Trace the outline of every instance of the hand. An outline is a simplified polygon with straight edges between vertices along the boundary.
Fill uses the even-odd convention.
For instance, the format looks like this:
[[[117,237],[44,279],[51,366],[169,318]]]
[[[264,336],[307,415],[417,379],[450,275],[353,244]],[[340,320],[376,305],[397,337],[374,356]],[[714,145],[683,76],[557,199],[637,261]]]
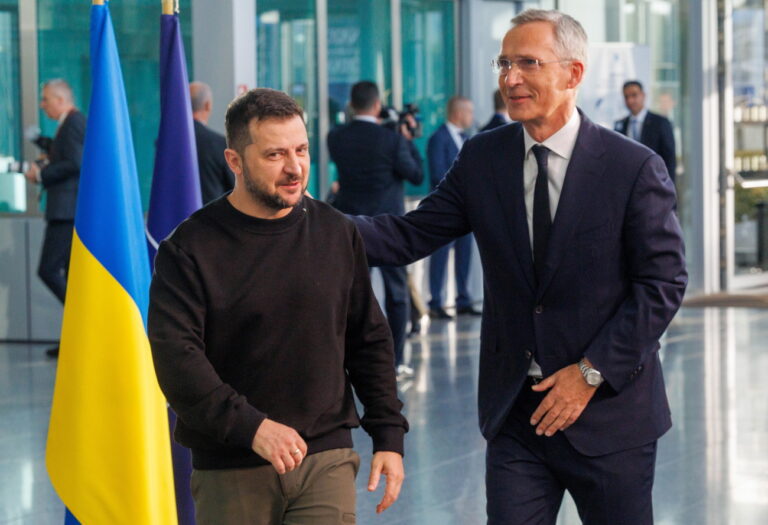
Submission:
[[[537,426],[535,434],[550,437],[559,430],[565,430],[578,419],[597,389],[587,384],[577,364],[574,364],[561,369],[532,387],[533,391],[542,392],[550,390],[534,412],[530,420],[531,425]]]
[[[253,438],[252,449],[263,458],[270,462],[279,474],[284,474],[293,470],[299,466],[307,453],[307,445],[297,432],[292,428],[265,418]],[[294,453],[298,448],[298,452]]]
[[[374,454],[371,464],[371,471],[368,484],[368,491],[371,492],[375,491],[378,485],[381,474],[387,477],[384,495],[381,501],[376,508],[377,514],[383,512],[396,501],[399,495],[404,478],[404,472],[402,456],[395,452],[380,451]]]
[[[24,174],[24,177],[31,183],[38,184],[38,177],[40,169],[36,162],[31,162],[27,170]]]
[[[413,138],[413,136],[408,126],[410,125],[403,122],[400,126],[400,132],[403,137],[407,140],[411,141]]]

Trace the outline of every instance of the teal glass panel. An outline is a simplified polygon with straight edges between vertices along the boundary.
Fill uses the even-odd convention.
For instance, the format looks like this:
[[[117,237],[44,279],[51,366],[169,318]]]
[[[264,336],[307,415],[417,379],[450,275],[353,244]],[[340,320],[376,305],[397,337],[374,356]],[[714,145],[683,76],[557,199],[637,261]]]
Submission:
[[[310,145],[311,173],[308,189],[316,197],[319,185],[317,164],[320,144],[318,133],[319,110],[317,85],[316,30],[315,4],[314,0],[261,0],[257,2],[257,86],[281,90],[289,94],[301,105],[305,112]]]
[[[145,210],[148,204],[154,161],[156,139],[160,121],[159,60],[161,3],[157,0],[122,0],[109,3],[121,62],[131,123],[143,204]],[[77,107],[87,113],[91,90],[89,50],[90,3],[77,0],[37,0],[39,72],[41,82],[54,78],[63,78],[72,86]],[[189,77],[194,78],[191,60],[192,45],[191,36],[191,11],[188,2],[182,2],[180,14]],[[47,118],[41,110],[40,119],[42,131],[49,136],[55,133],[57,123]]]
[[[429,179],[426,158],[426,146],[429,136],[445,121],[445,107],[448,99],[456,93],[455,44],[456,40],[454,12],[455,4],[452,0],[402,0],[401,5],[402,31],[403,103],[415,103],[419,107],[423,132],[422,137],[414,140],[425,160],[424,165],[425,175],[424,182],[418,187],[410,185],[407,190],[408,195],[423,195],[429,192]]]
[[[352,84],[362,80],[368,80],[376,83],[381,91],[384,105],[388,104],[391,92],[391,28],[390,3],[385,1],[328,0],[328,64],[330,117],[332,125],[342,123],[345,119],[344,114]]]
[[[378,84],[382,97],[382,102],[385,106],[391,104],[392,77],[391,42],[391,9],[389,1],[379,0],[358,1],[352,0],[329,0],[327,9],[328,15],[328,79],[330,128],[348,121],[349,115],[347,109],[351,86],[359,81],[367,80]],[[336,166],[331,161],[329,169],[329,182],[337,180]]]
[[[21,109],[20,88],[18,15],[17,2],[0,1],[0,197],[0,212],[22,213],[26,211],[26,185],[23,176],[7,173],[10,162],[20,160],[22,153]]]

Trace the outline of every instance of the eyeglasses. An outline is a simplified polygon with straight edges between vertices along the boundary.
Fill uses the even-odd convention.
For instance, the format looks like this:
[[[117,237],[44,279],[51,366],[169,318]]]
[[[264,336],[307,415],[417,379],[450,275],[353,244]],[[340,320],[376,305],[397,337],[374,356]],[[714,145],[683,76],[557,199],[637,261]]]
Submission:
[[[548,61],[544,61],[533,58],[520,58],[516,59],[500,58],[494,58],[491,62],[493,72],[497,75],[507,75],[515,66],[521,73],[533,73],[537,72],[546,64],[569,62],[573,59],[567,59]]]

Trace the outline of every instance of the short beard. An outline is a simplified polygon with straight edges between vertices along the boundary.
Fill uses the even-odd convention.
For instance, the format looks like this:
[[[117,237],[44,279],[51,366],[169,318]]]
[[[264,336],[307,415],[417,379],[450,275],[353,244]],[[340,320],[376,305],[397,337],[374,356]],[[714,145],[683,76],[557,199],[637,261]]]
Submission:
[[[279,210],[295,207],[301,200],[300,198],[296,204],[288,204],[277,192],[273,193],[269,193],[259,182],[251,178],[247,166],[243,162],[243,178],[245,187],[249,194],[257,201],[270,209]],[[291,177],[290,181],[300,180],[300,177]],[[302,191],[306,190],[306,186],[303,186]]]

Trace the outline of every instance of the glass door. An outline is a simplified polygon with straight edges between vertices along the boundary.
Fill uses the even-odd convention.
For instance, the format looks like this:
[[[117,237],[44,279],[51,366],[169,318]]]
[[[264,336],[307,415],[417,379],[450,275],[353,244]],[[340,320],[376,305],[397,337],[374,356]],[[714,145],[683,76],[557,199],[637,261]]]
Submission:
[[[318,102],[316,49],[317,45],[316,26],[316,6],[314,0],[260,0],[257,4],[257,85],[284,91],[294,98],[305,111],[307,128],[310,145],[311,167],[311,175],[308,190],[317,197],[319,171],[318,167],[320,141],[318,135],[319,107]]]
[[[734,155],[733,164],[736,173],[733,198],[733,287],[737,288],[768,283],[768,90],[766,84],[766,9],[763,0],[734,1],[732,18],[733,52],[732,66]]]
[[[0,84],[0,141],[0,213],[23,213],[27,210],[25,178],[18,172],[22,169],[18,164],[21,159],[21,110],[18,35],[18,16],[15,8],[0,7],[0,76],[3,80]]]

